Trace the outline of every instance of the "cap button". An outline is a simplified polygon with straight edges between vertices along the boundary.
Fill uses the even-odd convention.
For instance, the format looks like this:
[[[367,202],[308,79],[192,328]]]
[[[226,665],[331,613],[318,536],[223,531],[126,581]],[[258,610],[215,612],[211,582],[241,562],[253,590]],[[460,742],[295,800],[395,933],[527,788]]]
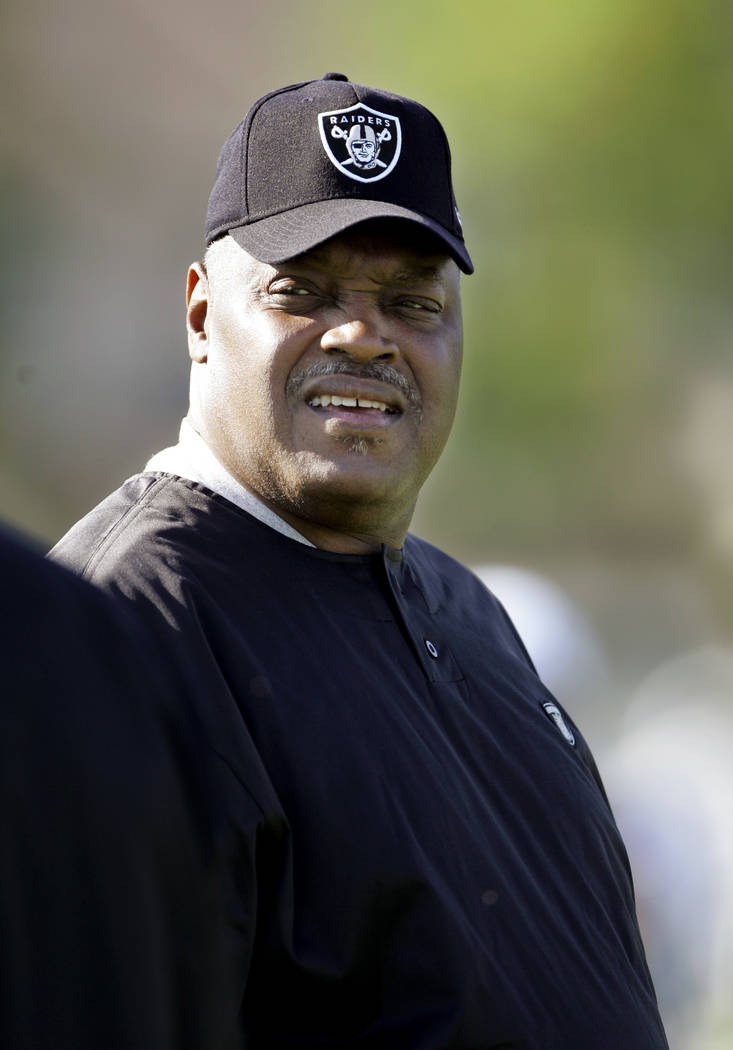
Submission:
[[[335,72],[329,72],[325,73],[321,79],[325,80],[340,81],[348,81],[348,77],[344,74]]]

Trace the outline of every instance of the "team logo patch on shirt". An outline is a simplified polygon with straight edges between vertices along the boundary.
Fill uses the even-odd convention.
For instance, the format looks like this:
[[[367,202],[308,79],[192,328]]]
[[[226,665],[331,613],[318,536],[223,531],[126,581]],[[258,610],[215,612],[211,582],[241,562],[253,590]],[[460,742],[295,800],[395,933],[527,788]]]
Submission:
[[[547,715],[554,723],[567,741],[571,746],[575,746],[575,736],[567,725],[562,714],[557,705],[551,702],[544,702],[542,705],[543,709]]]
[[[320,135],[326,154],[337,169],[350,178],[365,183],[382,179],[393,170],[399,159],[402,144],[401,127],[399,118],[373,109],[361,103],[348,108],[320,113],[318,117]]]

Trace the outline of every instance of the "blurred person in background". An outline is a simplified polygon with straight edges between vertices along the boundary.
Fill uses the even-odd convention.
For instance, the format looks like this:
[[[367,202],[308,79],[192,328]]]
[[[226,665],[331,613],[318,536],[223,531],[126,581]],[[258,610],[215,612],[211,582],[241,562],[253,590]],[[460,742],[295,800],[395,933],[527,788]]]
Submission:
[[[418,494],[447,441],[456,406],[462,353],[459,271],[472,272],[452,188],[448,142],[435,116],[413,100],[330,75],[275,91],[256,102],[222,148],[206,218],[206,257],[189,269],[187,326],[192,369],[190,408],[177,445],[163,451],[73,528],[54,550],[54,557],[134,606],[141,621],[167,626],[183,643],[201,686],[199,714],[233,780],[215,804],[238,847],[221,859],[228,939],[225,1013],[237,1045],[556,1050],[662,1050],[667,1046],[637,924],[628,860],[590,750],[577,727],[540,681],[510,618],[474,574],[408,531]],[[378,144],[379,163],[358,166],[349,147],[358,139]]]
[[[0,814],[4,840],[0,856],[0,1045],[6,1050],[168,1050],[225,1046],[221,996],[227,976],[219,967],[228,933],[218,916],[222,915],[219,851],[228,849],[226,832],[208,806],[230,774],[205,738],[189,700],[194,693],[195,669],[185,670],[185,655],[150,624],[143,634],[128,610],[60,566],[50,564],[17,535],[0,526],[0,642],[4,683],[0,697]]]
[[[733,781],[730,759],[733,748],[733,717],[729,706],[733,688],[733,652],[727,648],[709,645],[681,653],[661,664],[641,682],[631,697],[618,739],[605,759],[606,780],[634,866],[639,914],[672,1046],[684,1050],[730,1046],[733,1033]]]

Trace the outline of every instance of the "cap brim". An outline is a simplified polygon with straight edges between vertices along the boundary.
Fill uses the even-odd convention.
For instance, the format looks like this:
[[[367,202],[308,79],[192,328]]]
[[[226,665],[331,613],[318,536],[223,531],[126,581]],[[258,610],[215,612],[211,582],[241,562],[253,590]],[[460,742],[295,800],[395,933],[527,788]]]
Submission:
[[[283,213],[226,230],[242,248],[259,261],[274,264],[279,264],[316,247],[332,237],[359,223],[372,219],[397,219],[409,221],[434,234],[445,246],[460,268],[467,274],[473,273],[474,268],[464,243],[438,223],[422,214],[392,203],[353,198],[326,200],[300,206]]]

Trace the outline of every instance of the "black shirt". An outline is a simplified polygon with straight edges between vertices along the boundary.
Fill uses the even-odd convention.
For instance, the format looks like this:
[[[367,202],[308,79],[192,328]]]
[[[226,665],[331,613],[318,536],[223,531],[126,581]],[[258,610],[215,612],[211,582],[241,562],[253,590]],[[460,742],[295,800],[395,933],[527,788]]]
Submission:
[[[0,529],[0,653],[3,667],[0,708],[0,1047],[12,1050],[218,1050],[232,1046],[227,1010],[231,914],[220,875],[231,836],[217,801],[238,787],[228,767],[205,742],[195,707],[201,694],[191,665],[170,631],[157,631],[151,620],[143,632],[127,610],[59,565],[52,565],[9,530]]]
[[[485,1050],[664,1050],[666,1044],[637,926],[628,860],[588,747],[576,726],[544,688],[502,606],[470,572],[430,545],[410,535],[401,553],[387,548],[375,556],[338,555],[306,546],[279,534],[203,486],[161,473],[134,477],[69,532],[54,556],[134,604],[142,617],[165,621],[183,641],[196,670],[205,736],[245,793],[218,800],[237,842],[222,877],[229,914],[232,1011],[239,1010],[243,1046]]]

